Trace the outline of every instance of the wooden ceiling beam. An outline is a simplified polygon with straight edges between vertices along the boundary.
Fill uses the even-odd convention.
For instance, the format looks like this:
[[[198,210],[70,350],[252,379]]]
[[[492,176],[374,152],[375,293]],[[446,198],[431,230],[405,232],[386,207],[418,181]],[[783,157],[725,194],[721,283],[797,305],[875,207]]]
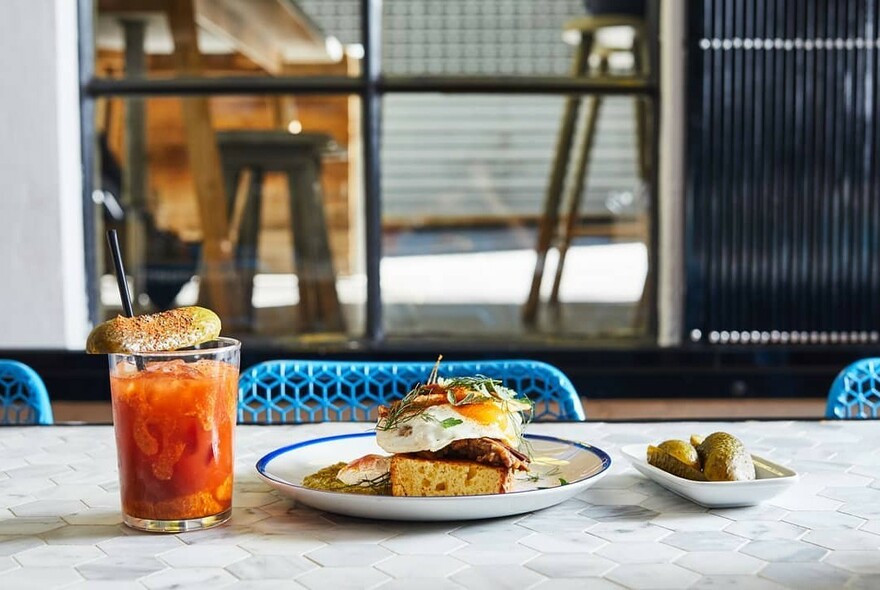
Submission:
[[[199,28],[225,41],[239,53],[257,64],[269,74],[282,75],[286,59],[292,56],[299,61],[310,62],[322,62],[329,58],[322,33],[301,11],[295,10],[280,0],[193,0],[195,22]],[[99,15],[134,16],[139,14],[145,16],[159,13],[167,16],[177,9],[176,0],[98,0]]]
[[[265,25],[265,18],[277,18],[278,15],[266,14],[262,9],[265,2],[261,1],[243,3],[239,1],[217,0],[196,0],[196,22],[200,27],[225,39],[241,53],[275,76],[283,72],[283,57],[280,50],[282,40],[276,38]]]

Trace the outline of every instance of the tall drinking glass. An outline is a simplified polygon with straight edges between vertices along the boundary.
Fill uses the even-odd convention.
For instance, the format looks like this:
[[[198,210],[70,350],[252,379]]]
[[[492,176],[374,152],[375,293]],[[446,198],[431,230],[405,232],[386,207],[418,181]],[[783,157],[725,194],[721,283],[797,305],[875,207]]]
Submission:
[[[144,354],[109,354],[113,419],[117,444],[118,464],[123,520],[128,526],[142,530],[162,532],[178,532],[211,527],[225,522],[231,514],[234,464],[233,450],[236,416],[240,351],[240,342],[227,338],[219,338],[190,349]]]

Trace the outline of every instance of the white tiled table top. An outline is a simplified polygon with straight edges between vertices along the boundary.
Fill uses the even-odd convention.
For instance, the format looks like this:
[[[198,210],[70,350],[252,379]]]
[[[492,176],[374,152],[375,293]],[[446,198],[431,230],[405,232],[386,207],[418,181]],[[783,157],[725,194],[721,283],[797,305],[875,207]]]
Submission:
[[[204,531],[173,535],[138,533],[121,524],[112,426],[0,427],[0,588],[150,588],[201,587],[342,589],[347,588],[554,588],[880,588],[880,426],[877,422],[581,423],[532,424],[529,431],[589,442],[609,452],[615,461],[608,476],[570,501],[539,512],[488,521],[426,523],[369,521],[314,511],[272,491],[254,473],[255,460],[277,447],[329,434],[364,431],[366,424],[334,424],[238,427],[234,515],[227,525]],[[619,453],[620,446],[725,430],[741,437],[751,451],[796,469],[803,477],[797,485],[768,503],[748,508],[708,510],[677,497],[638,475]]]

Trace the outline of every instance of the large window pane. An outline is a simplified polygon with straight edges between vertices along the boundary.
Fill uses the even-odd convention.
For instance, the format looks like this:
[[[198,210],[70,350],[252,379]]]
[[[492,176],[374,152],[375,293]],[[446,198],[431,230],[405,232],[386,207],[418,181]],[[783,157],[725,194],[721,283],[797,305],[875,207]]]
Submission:
[[[97,11],[95,23],[96,75],[104,77],[278,76],[282,75],[353,76],[358,74],[357,63],[363,52],[359,44],[360,10],[358,2],[334,1],[325,3],[284,0],[175,0],[171,3],[156,2],[155,10],[148,10],[151,2],[122,0],[96,1]],[[192,44],[189,32],[196,32],[197,48]]]
[[[569,33],[563,41],[564,25],[588,15],[583,0],[558,0],[539,2],[531,0],[485,0],[477,2],[466,0],[385,0],[383,26],[383,69],[390,74],[477,75],[529,75],[542,76],[565,75],[570,74],[574,40]],[[600,45],[610,48],[627,49],[632,46],[633,32],[630,28],[604,28],[600,33]],[[606,21],[610,25],[627,22],[626,13],[639,2],[597,2],[588,0],[593,15],[624,14],[621,23]]]
[[[225,333],[268,343],[314,337],[344,339],[362,337],[365,294],[360,159],[360,106],[356,96],[221,96],[209,98],[98,99],[98,120],[100,187],[94,196],[102,226],[120,230],[139,313],[201,302],[216,309],[224,321]],[[107,317],[119,312],[119,298],[109,263],[102,270],[101,299]],[[101,254],[107,251],[100,237]]]
[[[649,259],[651,194],[650,179],[638,166],[635,97],[616,97],[602,99],[572,239],[561,275],[557,308],[548,304],[558,260],[557,247],[548,253],[535,322],[524,321],[523,314],[536,264],[537,229],[545,219],[544,204],[565,98],[541,96],[456,96],[424,95],[387,95],[384,101],[383,168],[383,217],[385,229],[382,287],[387,332],[390,336],[443,335],[472,338],[511,336],[543,340],[646,336],[651,293],[645,290]],[[568,199],[574,189],[577,149],[571,151],[567,187]],[[586,101],[575,130],[576,145],[585,132]],[[561,222],[565,220],[566,202],[563,198]]]

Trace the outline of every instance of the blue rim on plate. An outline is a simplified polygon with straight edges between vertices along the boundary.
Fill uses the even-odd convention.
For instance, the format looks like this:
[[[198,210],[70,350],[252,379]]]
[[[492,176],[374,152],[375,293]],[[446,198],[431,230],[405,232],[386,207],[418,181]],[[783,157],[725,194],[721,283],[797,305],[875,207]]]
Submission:
[[[588,444],[544,435],[526,435],[539,455],[535,462],[537,467],[542,466],[540,458],[564,460],[561,473],[536,470],[537,479],[516,480],[519,488],[503,494],[415,497],[352,494],[306,488],[301,485],[302,477],[325,465],[368,453],[382,452],[375,443],[375,432],[371,431],[331,436],[296,443],[271,451],[255,464],[260,478],[281,493],[291,497],[298,503],[327,512],[372,519],[410,521],[457,521],[492,518],[532,512],[562,503],[598,482],[609,472],[612,461],[607,453]]]
[[[320,444],[347,439],[375,438],[375,431],[343,434],[312,439],[293,444],[273,450],[259,459],[255,465],[257,472],[263,477],[278,483],[308,490],[301,483],[295,483],[280,479],[268,473],[267,468],[270,462],[276,458],[292,451]],[[585,443],[546,435],[532,434],[525,434],[524,438],[528,440],[538,440],[553,443],[557,443],[581,449],[594,455],[601,461],[601,467],[593,473],[568,483],[572,484],[593,478],[609,470],[612,464],[611,456],[603,450]],[[429,500],[449,499],[442,497],[398,497],[399,500]],[[506,495],[528,493],[538,491],[532,490],[509,491]],[[334,494],[339,493],[327,490],[311,490]]]

